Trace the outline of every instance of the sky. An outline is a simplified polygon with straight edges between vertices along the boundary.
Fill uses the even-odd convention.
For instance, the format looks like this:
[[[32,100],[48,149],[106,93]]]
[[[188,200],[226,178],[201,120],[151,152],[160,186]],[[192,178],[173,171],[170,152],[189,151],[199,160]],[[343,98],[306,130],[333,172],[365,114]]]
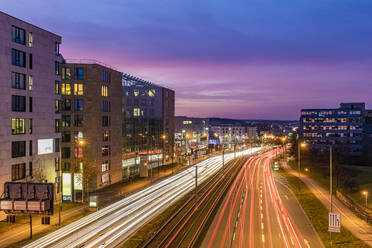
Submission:
[[[61,53],[67,59],[95,59],[115,67],[120,71],[134,75],[172,89],[176,91],[176,114],[197,117],[220,117],[246,119],[298,119],[301,108],[337,108],[340,102],[365,102],[368,108],[372,108],[372,0],[364,0],[197,0],[66,0],[62,1],[48,0],[0,0],[0,10],[62,36]]]

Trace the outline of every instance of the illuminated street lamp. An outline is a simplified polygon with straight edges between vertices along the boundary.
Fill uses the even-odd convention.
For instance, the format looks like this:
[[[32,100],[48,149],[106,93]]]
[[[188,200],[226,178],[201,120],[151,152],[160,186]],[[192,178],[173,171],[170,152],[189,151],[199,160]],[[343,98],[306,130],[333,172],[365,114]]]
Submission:
[[[367,191],[363,191],[362,193],[365,197],[365,206],[367,210],[368,208],[368,192]]]
[[[163,167],[165,164],[165,141],[167,137],[167,135],[166,134],[162,134],[161,138],[163,141],[163,150],[162,148],[163,156]]]
[[[300,194],[300,181],[301,165],[301,148],[305,148],[306,147],[306,143],[304,142],[299,142],[298,140],[298,190]]]

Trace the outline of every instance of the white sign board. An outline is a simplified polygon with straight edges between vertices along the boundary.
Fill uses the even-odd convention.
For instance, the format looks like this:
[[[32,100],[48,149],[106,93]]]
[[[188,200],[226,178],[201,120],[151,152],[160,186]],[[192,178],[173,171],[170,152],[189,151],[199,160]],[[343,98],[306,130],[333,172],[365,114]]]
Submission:
[[[331,232],[341,232],[341,215],[338,213],[329,213],[329,222],[328,231]]]
[[[38,155],[47,154],[53,153],[54,152],[53,145],[53,139],[39,139],[37,140],[38,148]]]

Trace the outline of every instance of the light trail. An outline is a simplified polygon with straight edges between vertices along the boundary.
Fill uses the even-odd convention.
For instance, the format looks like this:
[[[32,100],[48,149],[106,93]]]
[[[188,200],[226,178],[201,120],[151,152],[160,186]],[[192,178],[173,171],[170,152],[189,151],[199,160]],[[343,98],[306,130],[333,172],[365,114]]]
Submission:
[[[129,237],[146,223],[189,192],[195,188],[195,175],[194,168],[189,168],[181,172],[119,201],[78,220],[38,239],[25,246],[26,248],[57,247],[78,247],[82,246],[87,247],[113,247]],[[222,168],[222,156],[218,155],[196,164],[201,168],[198,179],[199,185],[212,175]],[[262,149],[260,148],[254,148],[245,151],[237,152],[236,155],[239,156],[252,154]],[[234,159],[234,153],[225,154],[225,164]]]

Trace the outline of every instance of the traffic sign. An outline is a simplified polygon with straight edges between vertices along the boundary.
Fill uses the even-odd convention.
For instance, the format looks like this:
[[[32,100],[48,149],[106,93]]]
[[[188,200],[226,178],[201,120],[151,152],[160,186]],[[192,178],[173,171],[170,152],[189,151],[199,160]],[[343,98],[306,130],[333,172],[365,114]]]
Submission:
[[[331,232],[341,232],[341,215],[338,213],[329,213],[329,222],[328,231]]]

